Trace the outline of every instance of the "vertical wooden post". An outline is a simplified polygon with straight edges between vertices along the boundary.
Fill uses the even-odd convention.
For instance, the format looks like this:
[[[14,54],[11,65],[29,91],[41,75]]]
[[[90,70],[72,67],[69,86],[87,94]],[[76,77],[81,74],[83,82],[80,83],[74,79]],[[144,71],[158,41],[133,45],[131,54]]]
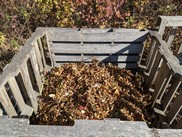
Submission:
[[[31,116],[32,112],[33,112],[31,107],[25,104],[25,100],[24,102],[23,97],[21,94],[20,90],[16,81],[14,77],[11,77],[8,81],[8,83],[10,87],[14,97],[17,103],[19,108],[20,108],[21,112],[21,115],[26,115]]]
[[[163,19],[162,18],[159,28],[158,33],[161,37],[162,38],[167,24],[168,23],[167,20]]]
[[[168,117],[169,124],[173,124],[171,123],[173,122],[175,118],[178,114],[182,108],[182,93],[180,93],[178,97],[175,99],[174,103],[167,114],[167,119]]]
[[[21,67],[21,73],[24,83],[26,89],[31,102],[33,108],[35,113],[37,112],[38,104],[37,103],[37,99],[38,93],[35,91],[33,89],[30,78],[28,70],[27,63],[24,63]]]
[[[44,52],[42,45],[41,39],[39,37],[37,42],[39,43],[37,43],[39,47],[42,59],[43,66],[45,67],[46,66],[46,62]]]
[[[162,105],[164,113],[165,113],[172,100],[175,95],[176,92],[181,84],[181,80],[178,78],[173,78],[173,80],[169,89],[168,88],[168,92],[166,96],[164,97]]]
[[[17,113],[10,99],[4,86],[2,87],[0,87],[0,101],[4,108],[6,112],[9,117],[16,116],[17,116]]]
[[[38,66],[39,70],[37,71],[42,72],[44,68],[42,60],[42,58],[38,45],[37,40],[33,46],[34,46],[35,53],[32,53],[32,56],[35,56],[38,63]],[[33,52],[34,52],[34,51],[33,50]]]
[[[170,33],[170,35],[167,41],[167,44],[169,48],[172,46],[172,43],[175,37],[176,31],[178,27],[172,27],[172,29]]]
[[[165,92],[163,91],[168,83],[168,78],[167,80],[168,76],[168,73],[169,75],[171,71],[169,67],[168,66],[166,61],[163,61],[160,68],[157,76],[154,82],[154,93],[153,93],[151,101],[152,101],[152,106],[153,108],[155,104],[157,99],[159,96],[161,92]]]
[[[45,34],[46,38],[46,43],[48,48],[49,56],[51,63],[51,67],[53,67],[53,59],[52,59],[50,47],[48,34],[47,33],[47,29],[46,31],[46,36]]]
[[[152,65],[150,70],[152,71],[149,73],[149,76],[147,80],[146,79],[146,84],[148,88],[149,89],[154,80],[155,75],[157,71],[157,67],[158,68],[160,63],[162,60],[162,56],[159,50],[157,51],[156,52],[156,56],[154,60],[153,61],[153,65]]]
[[[42,82],[39,69],[38,70],[38,65],[37,58],[39,58],[38,56],[36,59],[36,51],[35,53],[36,49],[34,48],[30,53],[30,57],[31,63],[33,67],[31,68],[33,68],[33,72],[35,76],[37,87],[38,85],[39,93],[42,89]]]

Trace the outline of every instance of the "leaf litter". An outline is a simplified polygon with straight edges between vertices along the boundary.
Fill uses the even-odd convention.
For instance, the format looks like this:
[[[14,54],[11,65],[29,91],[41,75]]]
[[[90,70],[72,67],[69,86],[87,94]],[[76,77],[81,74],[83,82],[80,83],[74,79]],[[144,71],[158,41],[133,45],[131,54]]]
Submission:
[[[146,110],[146,106],[150,104],[150,100],[151,96],[148,92],[144,90],[143,85],[143,75],[138,72],[134,73],[130,70],[120,68],[116,66],[109,64],[105,65],[100,63],[96,60],[92,60],[92,62],[87,64],[83,63],[68,63],[58,67],[53,68],[53,69],[45,74],[45,78],[44,87],[41,95],[38,99],[38,110],[37,114],[33,118],[36,123],[42,125],[73,125],[75,119],[89,119],[93,120],[96,119],[98,120],[106,118],[120,118],[121,120],[138,121],[150,121],[150,117]]]

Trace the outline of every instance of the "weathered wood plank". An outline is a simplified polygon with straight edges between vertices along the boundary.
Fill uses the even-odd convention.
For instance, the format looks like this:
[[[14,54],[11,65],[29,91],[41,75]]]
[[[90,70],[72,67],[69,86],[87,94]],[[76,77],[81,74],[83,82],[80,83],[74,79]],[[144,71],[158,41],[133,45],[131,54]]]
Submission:
[[[47,32],[49,33],[53,31],[53,32],[56,31],[61,31],[63,33],[70,33],[74,32],[85,33],[102,33],[115,32],[119,33],[128,32],[132,33],[133,32],[142,32],[143,30],[142,31],[138,29],[133,29],[117,28],[70,28],[72,29],[68,28],[64,28],[52,27],[51,28],[47,28]],[[146,29],[145,31],[147,32]]]
[[[180,93],[178,97],[175,99],[174,103],[171,107],[168,113],[167,112],[167,117],[170,125],[171,123],[172,125],[172,121],[173,122],[175,118],[178,114],[182,108],[182,93]]]
[[[41,71],[39,71],[37,59],[36,57],[37,57],[35,50],[32,50],[30,53],[30,58],[33,70],[33,72],[35,76],[37,87],[38,85],[39,92],[41,92],[42,88],[42,82],[40,74]]]
[[[158,47],[160,44],[154,40],[153,41],[151,47],[151,48],[147,57],[146,58],[146,62],[145,60],[146,66],[146,70],[149,74],[150,73],[153,65],[154,65],[157,53]]]
[[[158,32],[158,34],[162,37],[165,31],[165,29],[167,25],[167,21],[166,20],[162,20],[159,27]]]
[[[92,59],[96,59],[100,61],[109,62],[137,62],[139,60],[139,56],[131,56],[127,55],[117,56],[113,55],[107,56],[97,55],[99,56],[93,56],[95,55],[91,56],[92,55],[87,56],[83,55],[83,56],[62,55],[52,55],[53,59],[53,61],[92,61]]]
[[[154,78],[157,72],[157,68],[158,68],[160,63],[162,60],[162,53],[161,55],[160,51],[157,51],[155,55],[156,57],[154,61],[153,59],[153,65],[151,67],[150,72],[148,76],[148,79],[146,80],[146,84],[148,88],[149,89],[154,80]]]
[[[165,85],[163,89],[162,90],[162,91],[159,95],[158,101],[161,102],[161,101],[166,90],[169,85],[168,85],[171,80],[172,76],[173,76],[172,71],[173,70],[168,70],[169,72],[167,76],[166,77],[167,80]]]
[[[75,41],[82,42],[80,41],[95,42],[113,42],[111,41],[118,42],[142,42],[146,39],[146,35],[147,31],[142,31],[138,32],[134,31],[128,32],[124,32],[110,33],[112,32],[104,33],[81,33],[81,31],[67,31],[66,33],[65,29],[63,32],[62,29],[53,29],[48,33],[49,41]]]
[[[8,95],[6,90],[5,89],[4,85],[3,87],[0,87],[0,101],[4,108],[6,112],[9,117],[16,116],[17,116],[17,113]]]
[[[136,29],[128,29],[118,28],[120,29],[112,28],[102,28],[104,29],[96,28],[83,28],[85,29],[82,28],[80,29],[81,33],[85,34],[83,33],[110,33],[108,32],[113,33],[111,32],[117,33],[130,32],[130,33],[133,32],[140,32],[140,30]],[[78,31],[77,29],[76,31]]]
[[[132,69],[137,69],[138,68],[138,64],[136,63],[117,63],[117,66],[121,68]],[[67,63],[62,62],[56,63],[55,61],[54,66],[60,66]],[[86,63],[87,63],[87,62],[86,61]]]
[[[24,83],[26,89],[31,102],[33,108],[35,113],[37,112],[38,105],[37,102],[37,97],[38,93],[35,91],[33,89],[30,78],[28,70],[27,63],[23,63],[25,64],[22,64],[21,68],[19,69],[21,69],[21,73]]]
[[[19,88],[17,83],[14,77],[13,77],[9,79],[8,82],[9,85],[11,89],[13,95],[17,103],[19,108],[20,108],[21,112],[21,115],[26,115],[31,116],[32,112],[33,112],[31,107],[25,104],[25,102]]]
[[[159,26],[159,28],[158,32],[161,37],[163,36],[165,28],[168,27],[177,27],[182,26],[181,23],[182,25],[182,16],[159,16],[157,22],[157,26]]]
[[[154,93],[153,91],[151,102],[152,102],[152,106],[153,108],[155,104],[157,99],[161,93],[162,92],[164,92],[163,89],[164,91],[168,83],[168,78],[167,80],[168,76],[168,73],[169,75],[171,71],[168,65],[167,66],[167,62],[163,61],[160,68],[156,78],[154,82]]]
[[[120,54],[139,54],[141,51],[143,47],[143,44],[130,44],[132,43],[126,44],[113,44],[115,45],[107,44],[82,44],[84,45],[78,44],[66,44],[60,43],[62,44],[56,43],[52,43],[51,46],[51,52],[54,53],[74,53],[97,54],[109,54],[113,53]]]
[[[167,22],[167,25],[165,26],[172,26],[177,27],[181,26],[182,22],[182,16],[159,16],[158,19],[159,20],[157,24],[158,27],[160,24],[160,20]]]
[[[19,67],[22,63],[28,59],[29,52],[31,51],[33,47],[32,45],[33,41],[34,41],[43,34],[44,34],[45,28],[37,28],[37,31],[33,33],[32,33],[31,37],[27,40],[26,44],[21,49],[15,56],[12,60],[10,64],[6,67],[0,77],[0,86],[3,86],[4,85],[6,80],[11,77],[14,76],[16,76],[19,72]]]
[[[36,61],[37,59],[39,69],[36,71],[42,72],[44,68],[41,55],[38,45],[37,40],[34,45],[35,52],[34,56],[36,56]]]
[[[46,66],[46,62],[44,52],[42,45],[41,39],[39,38],[38,37],[37,41],[40,51],[43,65],[45,67]]]
[[[170,35],[167,41],[168,48],[169,47],[173,46],[172,45],[173,40],[174,40],[177,28],[178,27],[172,27],[172,30],[170,31]],[[181,24],[181,26],[182,26],[182,25]]]
[[[167,61],[170,66],[176,75],[177,74],[182,75],[182,70],[180,65],[178,59],[174,56],[173,55],[169,49],[168,50],[167,43],[163,40],[161,38],[157,33],[158,32],[152,31],[150,31],[150,35],[159,42],[161,46],[159,46],[159,48],[162,53],[164,57]]]
[[[165,113],[173,98],[176,92],[181,84],[181,80],[177,78],[173,78],[173,80],[171,84],[171,87],[169,89],[167,94],[164,98],[162,103],[162,107],[164,112]]]
[[[180,54],[182,54],[182,42],[178,50],[178,54],[177,52],[178,56]]]
[[[53,62],[51,54],[50,46],[51,42],[50,41],[49,43],[50,39],[48,35],[48,31],[46,31],[45,40],[46,38],[46,43],[48,50],[49,57],[50,61],[50,66],[53,67]],[[47,65],[48,65],[48,64],[47,63]]]

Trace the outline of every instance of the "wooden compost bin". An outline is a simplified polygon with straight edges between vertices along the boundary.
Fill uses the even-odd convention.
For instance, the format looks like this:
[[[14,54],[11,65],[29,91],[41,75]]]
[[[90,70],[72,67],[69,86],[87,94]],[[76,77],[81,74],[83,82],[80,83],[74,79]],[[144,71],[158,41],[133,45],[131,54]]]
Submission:
[[[163,125],[163,124],[172,125],[174,120],[180,115],[182,101],[181,97],[182,93],[178,92],[181,82],[181,77],[182,71],[176,59],[172,54],[165,46],[164,42],[158,34],[157,32],[149,32],[146,30],[142,31],[134,29],[78,29],[56,28],[37,28],[36,30],[28,40],[25,45],[6,67],[0,77],[0,115],[8,115],[9,118],[16,117],[31,116],[33,112],[36,113],[38,105],[37,102],[37,98],[41,93],[43,87],[42,86],[44,79],[42,72],[50,70],[51,68],[65,63],[74,62],[83,62],[87,63],[94,59],[96,59],[104,63],[112,63],[122,68],[133,69],[143,69],[146,75],[146,84],[151,93],[153,91],[152,102],[152,106],[157,114],[157,118],[159,122],[155,123]],[[149,33],[153,40],[150,51],[146,58],[143,58],[144,48],[144,43]],[[181,128],[182,118],[178,119],[179,122],[175,124],[175,128]],[[163,97],[167,91],[168,95]],[[178,95],[174,97],[174,96],[177,91]],[[141,63],[143,60],[145,63]]]
[[[9,117],[17,116],[22,115],[26,115],[30,116],[33,110],[36,114],[37,108],[37,96],[41,94],[43,77],[41,75],[43,71],[48,70],[53,67],[60,65],[64,63],[75,62],[89,62],[93,59],[96,59],[104,63],[110,62],[114,63],[123,68],[134,69],[138,69],[138,63],[143,46],[143,42],[145,41],[148,31],[141,31],[133,29],[77,29],[55,28],[37,28],[36,32],[32,34],[31,38],[27,42],[25,45],[19,52],[12,60],[10,64],[6,66],[0,78],[0,87],[1,93],[0,99],[3,112],[6,112]]]

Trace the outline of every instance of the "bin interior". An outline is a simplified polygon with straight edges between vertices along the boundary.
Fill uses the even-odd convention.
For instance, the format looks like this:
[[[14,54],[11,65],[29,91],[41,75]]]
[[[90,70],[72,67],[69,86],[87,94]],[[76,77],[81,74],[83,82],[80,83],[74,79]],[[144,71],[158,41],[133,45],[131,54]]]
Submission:
[[[43,75],[44,71],[47,71],[56,66],[62,65],[64,63],[81,62],[87,63],[92,61],[92,59],[96,59],[103,63],[112,63],[122,68],[139,70],[137,69],[142,67],[140,65],[142,59],[142,55],[144,50],[144,43],[147,37],[148,31],[144,30],[128,29],[79,29],[57,28],[38,28],[35,33],[33,33],[31,37],[17,55],[13,59],[11,63],[6,67],[0,77],[0,107],[1,115],[7,115],[10,117],[19,117],[26,116],[30,117],[34,111],[36,114],[38,106],[37,102],[37,98],[41,93],[43,86],[44,80]],[[172,113],[171,119],[173,122],[174,115]],[[177,108],[176,111],[180,110],[179,103]]]

